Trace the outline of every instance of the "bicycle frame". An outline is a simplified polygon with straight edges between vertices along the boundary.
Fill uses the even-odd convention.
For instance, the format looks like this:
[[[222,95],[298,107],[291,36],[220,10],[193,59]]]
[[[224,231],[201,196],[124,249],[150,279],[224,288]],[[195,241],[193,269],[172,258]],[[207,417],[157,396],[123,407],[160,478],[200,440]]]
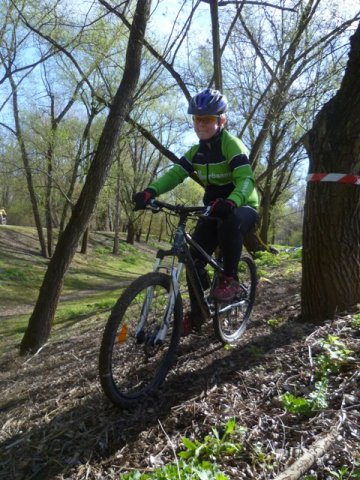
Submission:
[[[222,268],[218,261],[206,252],[186,231],[186,224],[188,217],[188,213],[185,208],[176,212],[180,217],[175,233],[174,240],[169,250],[158,249],[153,271],[160,271],[163,267],[162,262],[165,257],[173,257],[177,258],[177,265],[173,264],[170,268],[166,267],[171,278],[170,297],[166,310],[158,331],[154,340],[154,345],[161,345],[165,338],[170,324],[171,315],[174,307],[177,296],[180,290],[180,282],[181,276],[185,267],[203,318],[206,319],[214,315],[214,309],[204,294],[200,279],[190,252],[190,246],[199,252],[207,263],[215,270],[215,275],[222,272]],[[140,333],[144,325],[148,313],[148,309],[153,296],[153,287],[149,287],[144,302],[142,310],[141,319],[138,329],[138,333]],[[235,307],[240,306],[245,302],[242,299],[233,303],[222,306],[217,310],[220,314],[225,313]],[[167,204],[154,201],[151,209],[157,211],[161,209],[157,204],[163,207],[172,207]],[[199,206],[199,211],[207,218],[207,210]]]
[[[168,304],[161,324],[154,341],[155,344],[161,344],[166,336],[175,302],[180,290],[180,279],[185,266],[187,272],[203,317],[207,318],[213,314],[209,304],[206,300],[196,268],[189,249],[189,245],[201,253],[205,261],[211,265],[219,273],[222,269],[218,262],[204,251],[202,247],[185,230],[187,218],[185,213],[180,214],[180,218],[175,233],[173,244],[169,250],[158,249],[153,271],[159,271],[163,268],[162,262],[165,257],[176,257],[178,261],[176,265],[172,265],[169,272],[171,279],[171,285]],[[143,306],[141,318],[138,329],[139,333],[142,329],[148,312],[148,307],[151,303],[153,292],[153,288],[149,288]]]

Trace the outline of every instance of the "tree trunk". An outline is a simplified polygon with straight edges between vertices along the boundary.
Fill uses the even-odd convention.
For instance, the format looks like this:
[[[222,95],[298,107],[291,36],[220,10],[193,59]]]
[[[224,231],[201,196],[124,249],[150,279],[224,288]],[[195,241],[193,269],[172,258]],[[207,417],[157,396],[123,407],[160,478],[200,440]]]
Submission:
[[[220,43],[219,28],[218,5],[218,0],[213,0],[210,2],[210,6],[212,29],[212,40],[213,54],[214,70],[214,74],[215,88],[218,90],[223,91],[222,71],[221,64],[221,52]]]
[[[47,252],[45,238],[43,233],[42,226],[37,198],[34,187],[32,177],[32,173],[28,154],[26,148],[22,133],[19,116],[18,102],[17,87],[10,73],[9,80],[12,88],[13,106],[14,119],[16,130],[16,136],[19,144],[25,172],[30,199],[31,204],[41,249],[41,253],[43,257],[47,258]]]
[[[35,352],[48,339],[66,272],[75,253],[77,245],[81,235],[86,228],[96,205],[97,200],[111,164],[114,149],[126,117],[129,113],[133,102],[133,98],[140,74],[141,54],[147,20],[151,3],[151,0],[138,0],[130,33],[126,55],[126,59],[123,77],[111,107],[99,141],[98,147],[79,198],[73,210],[72,215],[63,233],[60,237],[44,278],[34,310],[20,347],[20,354]]]
[[[349,309],[360,302],[360,186],[345,183],[329,182],[309,183],[307,188],[304,215],[303,244],[302,313],[302,319],[319,323]],[[340,88],[336,95],[325,105],[316,118],[312,128],[306,136],[305,143],[310,160],[309,173],[335,173],[360,174],[360,23],[358,29],[351,39],[351,49],[345,74]]]
[[[113,249],[112,253],[115,255],[119,255],[120,225],[120,200],[121,202],[120,193],[120,155],[117,158],[117,165],[116,190],[115,207],[114,230],[114,238]]]
[[[89,231],[89,227],[87,227],[83,234],[81,248],[80,253],[85,255],[86,254],[87,254],[88,247]]]
[[[52,217],[52,205],[51,207],[52,201],[53,175],[53,160],[54,142],[56,134],[57,126],[55,119],[55,102],[54,95],[50,93],[50,97],[51,127],[51,133],[46,157],[47,163],[46,193],[45,194],[45,215],[47,234],[47,248],[48,256],[51,258],[53,250],[53,240]]]
[[[164,225],[163,217],[162,216],[161,220],[159,232],[158,240],[159,244],[162,240],[162,237]]]
[[[126,242],[129,244],[133,245],[135,240],[135,227],[133,221],[130,219],[129,219],[127,227],[127,235]]]
[[[271,211],[271,193],[272,173],[269,173],[268,177],[267,177],[263,191],[261,206],[261,226],[259,234],[262,240],[266,245],[268,242],[268,233],[270,225]]]
[[[146,236],[145,243],[148,243],[151,232],[152,221],[153,219],[153,215],[151,215]]]

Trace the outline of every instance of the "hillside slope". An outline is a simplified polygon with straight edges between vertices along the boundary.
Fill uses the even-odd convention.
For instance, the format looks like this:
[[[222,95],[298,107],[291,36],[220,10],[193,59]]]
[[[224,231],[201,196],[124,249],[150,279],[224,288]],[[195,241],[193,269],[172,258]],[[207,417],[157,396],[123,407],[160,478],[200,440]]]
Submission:
[[[123,239],[120,243],[120,252],[118,256],[112,256],[113,234],[108,232],[92,232],[89,236],[88,254],[83,255],[77,252],[66,275],[55,320],[55,329],[62,328],[68,321],[75,322],[78,317],[93,315],[102,310],[108,311],[123,288],[134,278],[143,272],[151,270],[154,260],[155,248],[144,244],[139,244],[135,247],[127,244]],[[0,226],[0,322],[3,328],[0,334],[0,351],[6,351],[18,344],[31,314],[49,261],[40,256],[39,245],[35,229],[30,227]]]
[[[218,459],[219,465],[230,479],[272,479],[288,467],[320,438],[333,433],[328,451],[313,464],[303,479],[332,479],[341,468],[347,469],[343,478],[359,478],[360,460],[359,442],[360,438],[360,362],[360,323],[356,315],[343,316],[321,327],[298,322],[300,273],[289,273],[288,265],[281,264],[268,270],[268,279],[260,282],[257,301],[250,327],[236,348],[224,349],[215,339],[211,325],[207,325],[202,335],[191,335],[181,341],[177,363],[159,393],[134,412],[120,411],[108,403],[100,388],[97,375],[97,363],[100,341],[106,315],[101,313],[64,324],[37,355],[21,359],[15,351],[8,352],[0,358],[1,388],[0,421],[2,425],[0,444],[1,457],[0,478],[17,480],[44,479],[119,479],[122,473],[136,470],[147,472],[162,464],[174,461],[174,451],[182,448],[182,436],[202,440],[214,427],[221,428],[229,418],[234,417],[238,425],[247,428],[242,440],[243,450],[237,457],[225,456]],[[310,413],[286,411],[281,396],[286,393],[305,398],[316,391],[314,373],[318,356],[325,353],[323,341],[335,336],[350,351],[338,369],[329,375],[323,404]]]

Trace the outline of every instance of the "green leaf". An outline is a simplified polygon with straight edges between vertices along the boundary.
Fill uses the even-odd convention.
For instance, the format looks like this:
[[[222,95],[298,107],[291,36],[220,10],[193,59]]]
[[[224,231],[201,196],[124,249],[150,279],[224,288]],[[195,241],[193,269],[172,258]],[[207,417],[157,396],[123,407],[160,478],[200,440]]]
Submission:
[[[235,418],[232,418],[227,421],[225,431],[224,436],[227,435],[231,435],[234,431],[236,425],[236,421]]]
[[[185,437],[184,436],[182,440],[185,447],[192,450],[195,450],[197,445],[192,441],[189,438]]]

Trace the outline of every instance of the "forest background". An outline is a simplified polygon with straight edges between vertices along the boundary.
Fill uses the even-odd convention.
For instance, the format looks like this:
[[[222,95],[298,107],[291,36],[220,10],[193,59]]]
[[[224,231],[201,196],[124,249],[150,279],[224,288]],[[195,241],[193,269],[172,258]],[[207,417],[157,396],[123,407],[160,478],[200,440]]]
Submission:
[[[114,15],[112,9],[116,4],[102,1],[73,3],[65,1],[38,2],[4,1],[1,6],[1,30],[0,175],[0,206],[6,209],[9,223],[16,225],[37,225],[43,255],[51,256],[54,248],[54,228],[63,231],[81,190],[111,103],[123,72],[129,32],[127,16],[131,14],[132,2],[122,2]],[[218,2],[218,13],[222,79],[222,88],[229,101],[228,129],[243,139],[249,150],[261,198],[260,236],[264,242],[301,245],[307,155],[301,142],[319,110],[338,88],[346,65],[349,41],[360,15],[352,1],[320,0],[302,1],[282,0],[271,4],[259,2]],[[192,1],[153,2],[147,30],[140,80],[126,127],[118,143],[111,168],[91,221],[90,230],[126,230],[128,243],[152,232],[161,238],[163,229],[162,220],[133,213],[131,197],[164,170],[196,140],[192,132],[191,120],[186,112],[188,98],[214,82],[214,65],[210,2]],[[169,201],[200,203],[203,189],[189,180],[169,195]],[[40,237],[44,226],[47,239]]]
[[[214,361],[219,354],[204,342],[204,351],[195,357],[197,377],[186,361],[181,363],[194,390],[184,387],[182,371],[165,400],[173,398],[163,412],[182,412],[175,404],[192,403],[184,417],[199,420],[198,412],[206,408],[193,409],[193,398],[203,398],[201,379],[208,380],[207,369],[220,377],[230,395],[225,402],[216,387],[209,405],[233,405],[236,416],[240,411],[230,392],[254,392],[260,412],[246,396],[244,415],[250,430],[263,418],[271,419],[259,438],[270,455],[269,432],[284,431],[284,417],[275,400],[281,384],[288,393],[289,377],[297,395],[298,379],[308,394],[310,383],[316,389],[310,341],[317,350],[321,341],[333,341],[346,357],[355,352],[348,369],[317,394],[329,397],[329,407],[319,407],[319,415],[295,429],[291,415],[288,432],[309,432],[306,445],[333,426],[338,412],[344,421],[343,440],[336,434],[337,468],[347,467],[350,479],[358,462],[358,333],[360,286],[359,186],[309,182],[303,201],[309,156],[311,172],[333,172],[359,174],[360,102],[360,14],[357,2],[320,0],[151,2],[147,0],[112,2],[104,0],[76,3],[64,0],[39,2],[6,0],[0,5],[0,116],[0,203],[7,210],[10,227],[0,226],[1,274],[12,274],[7,291],[14,287],[15,312],[9,304],[6,313],[13,332],[22,335],[29,311],[17,330],[14,316],[19,316],[20,300],[39,297],[20,346],[20,354],[37,353],[23,362],[6,339],[9,353],[1,358],[5,376],[7,471],[27,470],[32,478],[43,468],[51,478],[74,467],[88,476],[90,458],[97,476],[96,460],[106,453],[112,469],[120,446],[128,444],[131,451],[140,453],[131,466],[141,465],[148,440],[141,446],[143,424],[133,433],[133,418],[125,419],[126,435],[119,440],[118,413],[108,416],[98,395],[97,366],[100,332],[103,312],[91,324],[85,286],[99,287],[96,266],[111,263],[111,288],[126,268],[118,267],[119,260],[137,261],[147,268],[142,251],[122,242],[120,256],[94,248],[88,267],[85,255],[77,255],[65,283],[64,278],[87,226],[94,238],[111,238],[115,254],[121,229],[130,243],[137,239],[146,240],[150,231],[158,239],[165,235],[160,215],[134,214],[130,197],[170,165],[195,140],[186,110],[188,98],[206,86],[219,86],[230,100],[229,130],[242,138],[249,150],[261,196],[260,233],[263,241],[302,245],[302,288],[299,296],[299,275],[288,276],[291,267],[287,256],[285,270],[279,265],[282,255],[269,255],[275,263],[276,280],[259,282],[257,311],[245,342],[249,348],[220,352],[225,371]],[[60,310],[57,319],[67,324],[60,332],[61,342],[47,342],[63,285],[66,295],[76,285],[82,292],[71,292],[66,301],[77,299],[85,316],[86,336],[73,338],[69,322],[81,328],[79,311]],[[15,242],[15,225],[35,225],[42,257]],[[190,180],[166,197],[171,201],[201,202],[202,189]],[[34,280],[30,261],[47,268],[42,285]],[[86,422],[90,427],[82,438],[94,436],[95,440],[82,445],[77,436]],[[177,432],[182,428],[177,418],[163,430]],[[304,445],[303,437],[286,439],[287,445]],[[241,374],[234,380],[234,365],[241,365]],[[32,288],[32,297],[22,285],[21,278]],[[95,234],[93,230],[113,230],[114,234]],[[279,472],[288,459],[281,453],[282,465],[275,465]],[[301,233],[303,202],[305,205],[303,239]],[[322,325],[310,333],[308,322]],[[70,399],[71,407],[64,401],[59,412],[59,399]],[[139,433],[140,448],[132,448]],[[268,330],[282,326],[275,336]],[[86,252],[87,238],[84,234],[82,248]],[[136,246],[149,251],[144,241]],[[85,271],[74,272],[80,262]],[[251,368],[260,365],[258,377]],[[285,446],[285,432],[278,445]],[[94,308],[105,307],[98,299]],[[262,347],[268,356],[258,356]],[[43,391],[43,409],[38,409]],[[298,338],[308,334],[305,344]],[[84,368],[78,376],[80,359]],[[147,25],[147,8],[152,7]],[[273,417],[280,421],[274,429]],[[205,361],[199,371],[199,358]]]
[[[5,72],[0,80],[8,94],[0,108],[5,118],[0,124],[8,135],[4,150],[4,203],[12,205],[10,185],[17,182],[19,191],[24,191],[24,175],[43,257],[51,257],[28,328],[21,344],[21,353],[36,351],[48,338],[65,276],[82,236],[81,252],[85,254],[91,217],[94,229],[114,230],[113,254],[118,254],[120,229],[126,230],[128,243],[155,232],[161,241],[163,221],[133,212],[132,196],[177,159],[176,154],[191,143],[189,119],[186,115],[186,105],[193,94],[208,85],[216,87],[228,96],[230,104],[229,128],[246,142],[261,198],[259,231],[263,246],[270,241],[301,243],[301,176],[304,172],[305,147],[315,171],[356,173],[358,169],[358,71],[359,13],[348,0],[344,17],[343,2],[316,0],[269,3],[206,1],[169,3],[179,8],[175,17],[166,10],[168,4],[146,0],[125,1],[118,5],[102,0],[75,9],[65,1],[35,4],[10,1],[4,5],[2,62]],[[323,185],[307,188],[305,207],[302,294],[302,318],[320,322],[357,304],[359,297],[358,287],[350,281],[358,276],[358,254],[357,189]],[[200,186],[187,188],[187,184],[170,195],[170,201],[198,203],[202,195]],[[275,238],[281,218],[285,223],[281,238]],[[211,40],[201,35],[198,25],[211,32]],[[333,234],[327,236],[328,217],[332,220]],[[321,273],[321,281],[314,284],[314,272]],[[31,211],[24,202],[20,213]],[[159,28],[159,9],[162,16]]]

